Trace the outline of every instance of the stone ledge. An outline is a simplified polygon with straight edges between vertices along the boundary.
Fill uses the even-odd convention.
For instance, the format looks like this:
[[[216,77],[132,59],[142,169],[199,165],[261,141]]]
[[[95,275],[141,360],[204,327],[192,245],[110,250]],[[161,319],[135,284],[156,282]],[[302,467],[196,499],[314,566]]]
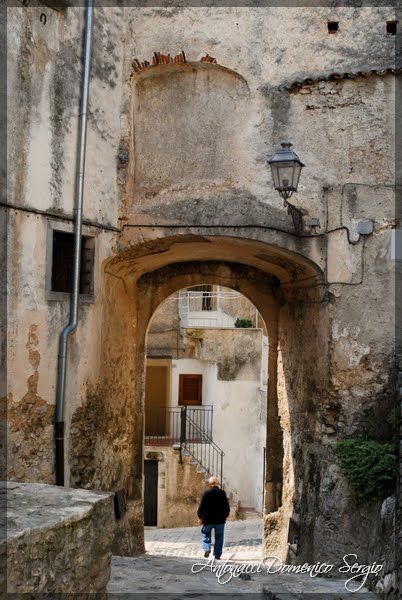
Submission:
[[[40,484],[29,484],[9,482],[1,484],[0,497],[8,505],[7,524],[7,593],[105,593],[110,574],[111,546],[115,522],[112,493],[98,492]],[[4,549],[5,540],[1,541],[0,548]]]

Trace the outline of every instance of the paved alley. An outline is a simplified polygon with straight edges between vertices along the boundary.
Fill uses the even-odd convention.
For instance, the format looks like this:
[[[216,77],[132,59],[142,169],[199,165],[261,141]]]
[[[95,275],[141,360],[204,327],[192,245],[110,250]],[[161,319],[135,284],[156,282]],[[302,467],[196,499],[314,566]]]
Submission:
[[[221,561],[215,562],[212,558],[204,559],[200,542],[200,527],[193,527],[169,529],[145,528],[145,538],[146,554],[135,558],[114,556],[112,562],[112,574],[107,591],[115,597],[125,594],[136,594],[142,600],[149,599],[178,600],[188,598],[213,598],[217,595],[228,595],[232,598],[244,598],[279,600],[313,599],[332,600],[345,600],[353,598],[358,594],[358,600],[375,600],[378,596],[363,589],[355,593],[348,593],[344,580],[319,577],[311,577],[307,574],[283,573],[267,573],[267,566],[261,563],[262,552],[261,537],[262,523],[261,519],[249,519],[242,521],[228,522],[226,526],[224,550]],[[228,571],[229,566],[238,571]],[[260,564],[260,572],[255,571]],[[225,567],[227,573],[221,573]],[[251,572],[239,572],[243,569]]]

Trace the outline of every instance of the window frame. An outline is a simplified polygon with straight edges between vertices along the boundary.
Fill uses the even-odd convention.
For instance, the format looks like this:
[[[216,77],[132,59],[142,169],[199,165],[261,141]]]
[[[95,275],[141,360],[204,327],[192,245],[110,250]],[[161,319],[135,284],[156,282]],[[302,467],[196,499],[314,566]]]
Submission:
[[[203,374],[193,374],[179,373],[179,383],[178,406],[201,406],[203,399]],[[191,379],[197,380],[198,384],[197,385],[198,389],[197,390],[198,398],[196,402],[186,402],[184,398],[184,383],[186,378]]]
[[[52,302],[64,302],[69,300],[71,296],[71,292],[56,291],[52,290],[53,257],[53,247],[54,231],[65,233],[74,234],[74,223],[64,221],[48,220],[47,227],[47,241],[46,264],[45,286],[46,296],[46,300]],[[94,232],[92,227],[83,225],[81,233],[82,237],[89,238],[92,245],[93,243],[93,249],[91,293],[79,293],[79,302],[91,304],[95,302],[97,283],[96,275],[97,273],[97,236],[98,232]]]

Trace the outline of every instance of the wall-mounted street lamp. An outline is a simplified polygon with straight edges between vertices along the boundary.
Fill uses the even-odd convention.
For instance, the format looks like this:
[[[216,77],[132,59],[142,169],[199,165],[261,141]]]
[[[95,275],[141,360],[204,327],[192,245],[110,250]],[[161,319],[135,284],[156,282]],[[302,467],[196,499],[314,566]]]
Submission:
[[[302,216],[303,212],[287,201],[297,189],[300,177],[301,170],[305,165],[301,162],[299,158],[291,149],[292,143],[285,141],[281,143],[282,149],[275,152],[267,162],[270,165],[275,189],[279,192],[284,201],[285,206],[287,206],[289,212],[292,216],[296,230],[300,233],[303,229]]]
[[[297,191],[301,170],[305,166],[300,160],[296,154],[291,150],[292,144],[286,141],[281,142],[282,150],[276,151],[267,162],[271,166],[271,170],[275,188],[285,201],[295,192]]]

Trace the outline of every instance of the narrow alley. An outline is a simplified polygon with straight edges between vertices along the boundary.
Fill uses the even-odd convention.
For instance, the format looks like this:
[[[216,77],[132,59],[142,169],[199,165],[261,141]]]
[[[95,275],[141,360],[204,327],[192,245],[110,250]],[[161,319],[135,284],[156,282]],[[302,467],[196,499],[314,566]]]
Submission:
[[[137,594],[141,600],[158,598],[162,593],[164,600],[213,597],[217,594],[230,595],[230,598],[246,598],[280,600],[312,599],[339,600],[346,600],[358,594],[358,600],[374,600],[377,596],[363,588],[357,592],[349,593],[345,587],[345,579],[330,579],[317,576],[312,578],[307,574],[283,573],[267,573],[268,566],[262,565],[260,572],[248,573],[240,573],[240,566],[260,564],[262,554],[262,520],[258,518],[227,522],[225,530],[224,552],[220,561],[213,563],[211,558],[204,558],[200,542],[200,527],[192,527],[165,529],[151,527],[145,528],[145,540],[146,554],[134,558],[114,556],[112,560],[112,573],[107,592],[115,599],[124,594]],[[230,566],[237,571],[223,573],[223,569]],[[272,570],[280,569],[279,563]],[[361,584],[357,583],[351,590]]]

